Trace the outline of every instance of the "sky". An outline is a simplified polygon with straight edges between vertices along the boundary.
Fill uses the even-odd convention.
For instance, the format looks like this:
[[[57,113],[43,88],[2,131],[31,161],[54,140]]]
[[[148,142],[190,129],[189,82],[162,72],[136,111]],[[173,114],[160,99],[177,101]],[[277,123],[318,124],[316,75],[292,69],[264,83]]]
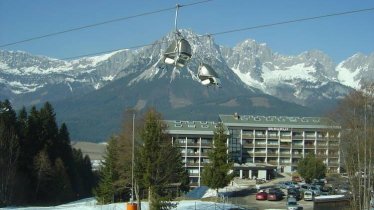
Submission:
[[[175,4],[188,5],[197,2],[201,3],[179,8],[178,29],[189,29],[198,34],[210,34],[298,19],[356,10],[374,8],[374,1],[370,0],[259,0],[134,0],[66,0],[62,1],[54,0],[0,0],[0,46],[22,40],[115,19],[168,9],[168,10],[152,14],[110,23],[32,41],[1,47],[1,50],[25,51],[33,54],[62,59],[96,53],[150,44],[174,30]],[[374,10],[364,12],[325,18],[223,34],[212,36],[216,43],[223,46],[232,47],[247,39],[253,39],[260,43],[265,43],[275,52],[285,55],[297,55],[305,51],[318,49],[330,56],[334,62],[338,63],[359,52],[368,55],[374,52]]]

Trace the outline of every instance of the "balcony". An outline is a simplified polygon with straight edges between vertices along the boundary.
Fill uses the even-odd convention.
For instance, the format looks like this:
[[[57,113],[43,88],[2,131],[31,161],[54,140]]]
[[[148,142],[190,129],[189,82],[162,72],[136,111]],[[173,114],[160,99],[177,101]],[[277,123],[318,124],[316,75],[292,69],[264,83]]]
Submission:
[[[268,138],[271,139],[278,139],[279,137],[279,135],[275,134],[268,134]]]
[[[318,158],[327,158],[327,154],[325,153],[317,153],[316,156]]]
[[[185,147],[186,145],[186,143],[184,142],[174,142],[173,145],[175,145],[177,147]]]
[[[187,152],[186,156],[195,157],[199,157],[200,155],[200,153],[196,152]]]
[[[213,145],[213,143],[211,142],[202,142],[201,145],[203,147],[212,147]]]
[[[268,152],[267,155],[268,157],[272,156],[270,157],[278,157],[279,153],[275,152]]]
[[[266,152],[254,152],[254,156],[257,157],[265,157],[266,156]]]
[[[281,143],[280,146],[280,148],[291,148],[291,144],[287,144]]]
[[[304,156],[300,153],[292,153],[292,157],[295,158],[301,158]]]
[[[267,147],[270,148],[278,148],[279,146],[279,144],[267,144]]]
[[[255,138],[259,138],[264,139],[266,138],[266,135],[264,134],[255,134]]]
[[[253,139],[253,136],[255,135],[247,133],[245,135],[243,132],[242,137],[242,139]]]
[[[199,166],[199,162],[188,162],[186,163],[187,167],[198,167]]]
[[[278,161],[272,160],[271,161],[267,161],[268,164],[274,165],[278,165]]]
[[[303,148],[303,144],[292,144],[292,148],[301,148],[299,149]]]
[[[266,143],[255,143],[255,147],[261,147],[265,148],[266,147]]]
[[[290,153],[282,152],[278,154],[280,155],[278,156],[285,157],[289,157],[292,155]]]
[[[328,147],[327,142],[317,142],[317,148],[327,148]]]
[[[187,142],[187,146],[190,147],[199,147],[200,145],[200,143],[198,142]]]
[[[304,148],[310,149],[314,149],[315,147],[315,145],[313,144],[306,144],[305,143]]]
[[[330,162],[329,161],[328,166],[335,166],[335,167],[339,166],[339,163],[337,162]]]
[[[252,148],[254,146],[253,142],[246,142],[244,140],[242,144],[244,148]]]
[[[303,139],[303,136],[301,135],[294,135],[293,134],[292,139],[301,140]]]
[[[305,137],[305,139],[310,140],[314,140],[316,138],[314,134],[306,134]]]

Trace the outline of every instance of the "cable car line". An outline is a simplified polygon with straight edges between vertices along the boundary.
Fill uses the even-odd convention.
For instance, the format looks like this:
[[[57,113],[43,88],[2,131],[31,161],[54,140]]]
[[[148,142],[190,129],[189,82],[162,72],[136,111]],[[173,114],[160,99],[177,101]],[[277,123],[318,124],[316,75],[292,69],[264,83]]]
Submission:
[[[239,32],[256,29],[263,28],[271,27],[279,25],[283,25],[293,23],[306,21],[311,20],[321,19],[336,16],[340,16],[357,13],[372,11],[374,11],[374,8],[367,8],[365,9],[364,9],[335,13],[323,15],[304,18],[297,19],[266,24],[249,27],[235,29],[224,31],[207,34],[201,35],[197,35],[197,37],[214,36],[224,35],[226,34]],[[103,54],[125,49],[134,49],[149,46],[156,44],[166,43],[170,43],[170,41],[166,41],[162,42],[156,42],[158,43],[140,45],[129,47],[125,47],[117,49],[110,50],[93,53],[86,54],[70,57],[62,58],[59,60],[69,60],[84,57],[95,55]],[[202,1],[201,3],[207,2],[207,1],[211,1],[213,0],[208,0],[206,1]],[[176,7],[171,8],[174,10],[175,8]]]
[[[230,30],[221,32],[213,33],[209,35],[220,35],[224,34],[237,32],[255,29],[262,28],[270,27],[280,25],[288,24],[293,23],[306,21],[311,20],[320,19],[329,17],[346,15],[351,14],[369,11],[373,11],[374,9],[374,8],[366,8],[368,9],[364,9],[349,11],[343,12],[317,16],[304,18],[297,19],[285,21],[278,22],[274,23],[259,25],[256,26],[243,28]]]
[[[57,32],[55,32],[43,35],[30,38],[22,40],[4,44],[0,45],[0,47],[4,47],[14,45],[21,43],[28,42],[53,36],[80,30],[94,27],[111,23],[116,22],[127,20],[139,17],[163,12],[176,9],[174,8],[176,7],[170,7],[166,8],[154,11],[142,13],[140,14],[114,19],[101,22],[83,26],[69,29]],[[200,1],[187,4],[179,5],[179,7],[186,7],[195,5],[209,2],[214,0],[202,0],[204,1]]]

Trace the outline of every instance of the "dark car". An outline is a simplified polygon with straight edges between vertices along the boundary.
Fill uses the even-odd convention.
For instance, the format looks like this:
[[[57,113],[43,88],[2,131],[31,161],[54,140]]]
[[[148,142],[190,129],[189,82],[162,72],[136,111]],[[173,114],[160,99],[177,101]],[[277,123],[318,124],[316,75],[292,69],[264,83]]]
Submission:
[[[287,190],[287,197],[290,198],[288,197],[293,197],[297,200],[301,200],[302,196],[299,189],[295,188],[291,188]]]
[[[268,193],[267,198],[267,200],[271,201],[275,201],[282,200],[283,196],[281,196],[281,194],[274,192],[270,193]]]
[[[282,196],[282,197],[286,195],[285,194],[280,188],[269,188],[268,192],[271,193],[276,193]]]
[[[261,191],[257,193],[256,196],[256,200],[267,200],[267,198],[268,194],[266,192],[262,191]]]

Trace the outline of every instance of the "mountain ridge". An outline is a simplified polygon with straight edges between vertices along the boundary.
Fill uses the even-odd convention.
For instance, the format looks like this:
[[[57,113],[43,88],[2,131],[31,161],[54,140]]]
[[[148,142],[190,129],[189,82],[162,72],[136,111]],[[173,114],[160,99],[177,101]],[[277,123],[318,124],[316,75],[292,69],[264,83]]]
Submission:
[[[193,52],[192,60],[183,68],[179,69],[163,64],[162,55],[168,45],[174,38],[174,34],[170,33],[153,44],[133,50],[125,49],[106,54],[67,61],[63,61],[42,56],[34,56],[27,53],[0,51],[0,100],[9,99],[16,107],[37,105],[49,100],[53,103],[60,120],[71,126],[72,137],[77,140],[86,139],[102,141],[119,129],[124,110],[135,108],[142,112],[148,107],[155,107],[169,119],[194,120],[215,120],[218,113],[230,114],[235,112],[277,115],[322,115],[330,109],[349,92],[363,84],[365,79],[374,77],[372,69],[374,61],[374,55],[355,55],[335,65],[326,54],[318,50],[307,51],[295,56],[287,56],[274,52],[265,44],[248,39],[231,48],[217,45],[211,37],[198,35],[188,30],[181,30],[182,35],[190,42]],[[203,87],[196,76],[199,63],[206,63],[213,67],[220,76],[223,88]]]

